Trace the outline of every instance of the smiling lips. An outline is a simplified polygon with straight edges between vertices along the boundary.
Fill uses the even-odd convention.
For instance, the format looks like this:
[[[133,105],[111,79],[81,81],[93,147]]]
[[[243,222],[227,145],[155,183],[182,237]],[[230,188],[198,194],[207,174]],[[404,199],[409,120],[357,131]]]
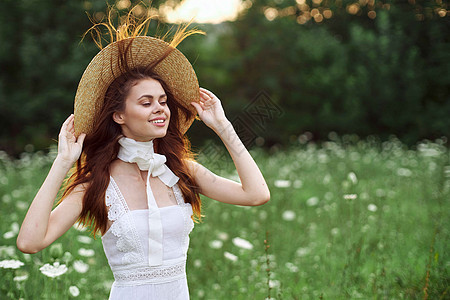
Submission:
[[[160,117],[162,118],[156,118],[152,120],[150,120],[150,124],[151,123],[159,127],[161,127],[165,126],[165,120],[167,119]]]

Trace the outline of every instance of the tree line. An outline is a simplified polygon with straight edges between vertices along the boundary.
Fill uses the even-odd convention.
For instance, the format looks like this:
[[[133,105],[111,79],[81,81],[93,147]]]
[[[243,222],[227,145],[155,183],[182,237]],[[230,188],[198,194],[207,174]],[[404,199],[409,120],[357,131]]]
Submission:
[[[248,0],[236,21],[213,25],[196,24],[208,34],[189,38],[178,47],[193,64],[201,85],[215,92],[222,101],[227,114],[249,146],[256,144],[260,145],[287,144],[306,131],[315,139],[324,140],[331,131],[341,134],[353,133],[362,137],[376,135],[383,139],[393,134],[410,145],[422,139],[431,139],[450,135],[450,70],[449,15],[445,1],[389,1],[367,0],[354,1],[288,0]],[[106,1],[19,1],[5,0],[6,10],[0,10],[0,71],[0,148],[15,156],[23,151],[25,145],[32,144],[37,149],[46,149],[56,138],[63,120],[73,111],[73,101],[78,83],[87,64],[98,51],[92,41],[87,38],[81,43],[81,36],[92,25],[85,12],[98,19],[106,9]],[[204,126],[195,124],[188,133],[194,144],[199,145],[213,134]],[[162,18],[158,29],[154,23],[149,34],[154,34],[164,26],[171,27]],[[153,8],[168,4],[164,1],[153,1]],[[143,2],[133,0],[126,8]]]

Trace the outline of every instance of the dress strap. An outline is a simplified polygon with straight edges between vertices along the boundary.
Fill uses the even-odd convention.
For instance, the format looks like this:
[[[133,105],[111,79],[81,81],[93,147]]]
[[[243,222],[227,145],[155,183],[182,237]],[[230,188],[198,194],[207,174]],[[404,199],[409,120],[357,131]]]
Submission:
[[[178,185],[178,183],[174,185],[173,186],[173,192],[177,201],[178,205],[184,206],[182,205],[185,204],[182,192]]]
[[[115,221],[124,214],[130,211],[128,206],[120,191],[119,187],[117,185],[112,176],[110,176],[110,184],[109,184],[105,194],[105,204],[109,207],[108,216],[109,221]]]

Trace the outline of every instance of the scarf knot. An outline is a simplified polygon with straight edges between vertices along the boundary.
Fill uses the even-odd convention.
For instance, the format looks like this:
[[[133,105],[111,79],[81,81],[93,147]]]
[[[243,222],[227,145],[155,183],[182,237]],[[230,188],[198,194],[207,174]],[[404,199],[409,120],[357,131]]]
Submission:
[[[162,224],[160,212],[150,186],[150,176],[157,177],[165,184],[170,187],[176,184],[179,179],[167,166],[165,156],[154,152],[153,144],[153,140],[146,142],[139,142],[129,138],[123,137],[118,141],[121,146],[118,154],[118,158],[125,162],[136,163],[141,171],[148,171],[146,183],[146,190],[149,215],[148,223],[149,225],[149,250],[148,254],[149,266],[158,266],[163,264],[163,252],[162,247],[163,237]]]

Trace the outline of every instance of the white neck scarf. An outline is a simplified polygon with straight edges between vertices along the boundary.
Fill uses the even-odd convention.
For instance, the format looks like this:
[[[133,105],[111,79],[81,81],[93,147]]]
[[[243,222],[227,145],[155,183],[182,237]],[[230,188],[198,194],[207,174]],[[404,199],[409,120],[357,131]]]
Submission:
[[[136,163],[141,171],[148,171],[146,183],[146,190],[149,214],[149,266],[155,266],[162,265],[163,255],[162,245],[163,237],[162,225],[160,212],[150,186],[150,176],[157,177],[168,186],[171,187],[176,184],[179,179],[166,165],[166,156],[154,153],[153,140],[146,142],[139,142],[129,138],[123,137],[118,141],[121,146],[118,154],[118,158],[125,162]]]

